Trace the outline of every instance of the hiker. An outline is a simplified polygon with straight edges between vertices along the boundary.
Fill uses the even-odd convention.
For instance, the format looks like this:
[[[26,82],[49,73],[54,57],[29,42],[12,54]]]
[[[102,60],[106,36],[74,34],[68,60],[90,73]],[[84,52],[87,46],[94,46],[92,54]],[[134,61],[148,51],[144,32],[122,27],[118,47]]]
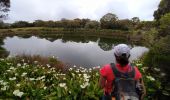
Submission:
[[[104,65],[100,70],[100,78],[99,83],[102,89],[103,88],[104,90],[104,94],[102,98],[102,100],[143,100],[145,92],[146,92],[145,89],[141,74],[138,69],[138,68],[129,63],[130,52],[130,48],[125,44],[120,44],[114,47],[114,55],[116,59],[116,63],[115,64],[113,63]]]

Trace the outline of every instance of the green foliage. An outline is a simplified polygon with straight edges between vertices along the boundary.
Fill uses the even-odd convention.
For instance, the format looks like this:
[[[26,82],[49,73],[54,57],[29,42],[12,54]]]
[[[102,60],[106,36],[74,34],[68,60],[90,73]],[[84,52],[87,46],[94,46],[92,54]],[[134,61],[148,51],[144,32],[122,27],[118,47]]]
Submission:
[[[10,26],[13,28],[18,28],[27,27],[31,27],[34,26],[30,23],[26,21],[17,21]]]
[[[163,15],[159,21],[160,25],[159,28],[160,36],[163,36],[170,35],[170,13],[165,14],[164,17]]]
[[[117,28],[117,29],[124,30],[126,31],[133,28],[133,22],[131,20],[127,19],[122,19],[124,20],[118,20],[117,23],[118,21]]]
[[[138,24],[140,21],[139,17],[134,17],[133,16],[132,21],[134,24]]]
[[[9,28],[10,24],[2,22],[4,21],[2,20],[0,20],[0,29],[4,29]]]
[[[100,27],[100,23],[96,21],[90,21],[86,23],[85,28],[94,29],[98,29]]]
[[[161,17],[160,22],[160,28],[165,28],[169,26],[170,26],[170,13],[169,13],[165,14],[165,15]]]
[[[45,22],[41,20],[35,20],[33,23],[34,26],[37,27],[41,27],[45,26]]]
[[[170,79],[169,81],[170,74],[169,76],[170,68],[170,44],[169,46],[170,40],[170,35],[169,35],[165,37],[164,37],[157,41],[155,41],[155,44],[151,47],[149,52],[145,58],[144,57],[144,62],[146,66],[149,66],[149,71],[154,77],[158,77],[158,78],[161,82],[161,87],[162,88],[158,89],[160,93],[161,98],[162,97],[167,95],[163,93],[166,91],[170,96],[170,90],[168,89],[170,87]],[[161,76],[159,72],[159,74],[154,71],[155,68],[159,68],[162,72],[163,77],[159,77]],[[164,87],[169,87],[167,88]],[[158,95],[157,97],[159,97]]]
[[[49,66],[45,66],[38,64],[28,64],[26,60],[21,60],[20,62],[22,63],[13,63],[15,59],[0,59],[0,90],[1,96],[0,94],[0,99],[50,99],[79,100],[97,100],[102,96],[103,92],[103,90],[99,88],[98,84],[100,75],[99,74],[99,67],[89,68],[90,69],[79,67],[79,68],[75,66],[71,68],[66,69],[65,71],[63,70],[56,69],[53,67]],[[162,88],[160,80],[153,76],[152,73],[148,72],[148,67],[144,67],[141,61],[135,61],[134,63],[139,69],[143,76],[144,82],[146,87],[147,93],[145,100],[154,99],[156,98],[155,95],[156,91]],[[49,61],[55,62],[54,58],[50,58],[51,60]],[[157,70],[157,74],[161,74],[159,70]],[[167,93],[169,92],[165,91],[163,92]]]
[[[140,21],[138,17],[134,17],[132,20],[126,19],[119,20],[117,16],[116,15],[111,13],[107,13],[107,14],[103,16],[100,20],[100,22],[101,26],[99,26],[103,29],[110,29],[121,30],[125,30],[126,31],[133,28],[134,24],[136,25],[139,21]]]
[[[4,24],[4,22],[2,21],[0,21],[0,28],[3,28]]]
[[[87,69],[82,67],[78,68],[75,65],[73,68],[69,68],[65,71],[55,69],[54,67],[48,66],[47,67],[37,64],[29,64],[25,62],[25,60],[20,61],[23,63],[16,63],[18,64],[11,63],[11,59],[0,59],[0,69],[1,67],[0,74],[0,99],[45,99],[74,100],[86,100],[90,99],[97,100],[102,94],[102,90],[98,87],[99,73],[98,68],[93,68]],[[54,60],[50,58],[50,61],[54,62]]]
[[[9,50],[8,52],[5,48],[1,47],[0,48],[0,57],[3,58],[7,57],[9,54]]]
[[[114,29],[116,26],[118,18],[115,14],[109,13],[107,13],[107,14],[103,16],[100,20],[101,26],[101,28],[106,29]]]
[[[56,25],[57,24],[53,21],[47,21],[44,26],[47,27],[55,27]],[[43,26],[43,25],[42,24],[42,26]]]
[[[141,22],[137,24],[135,28],[138,29],[144,30],[145,31],[149,31],[150,29],[155,27],[156,26],[156,22],[154,21],[141,21]]]
[[[150,65],[149,67],[143,66],[145,65],[141,63],[144,61],[138,60],[133,62],[134,64],[135,65],[136,65],[142,74],[142,78],[143,78],[146,90],[146,95],[144,99],[145,100],[157,100],[162,99],[160,100],[164,99],[163,100],[168,98],[169,95],[170,97],[170,91],[168,89],[164,89],[163,83],[162,82],[162,78],[164,78],[164,76],[163,76],[161,71],[160,68],[153,68],[153,71],[150,71],[150,67],[151,69]],[[167,93],[166,96],[163,92],[163,91]],[[154,75],[156,74],[157,76]],[[167,85],[168,87],[168,84]]]
[[[160,5],[159,3],[158,11],[157,9],[154,13],[154,17],[157,21],[158,20],[164,15],[165,15],[165,14],[170,12],[170,1],[168,0],[161,0]]]
[[[58,21],[54,21],[50,20],[51,21],[36,20],[32,23],[29,23],[25,21],[18,21],[12,24],[11,25],[12,28],[16,28],[29,27],[41,27],[60,28],[64,28],[64,30],[68,30],[75,31],[75,29],[84,29],[82,28],[91,29],[110,29],[127,31],[131,29],[135,29],[133,28],[137,26],[140,21],[138,17],[135,17],[131,19],[133,20],[125,19],[119,20],[117,16],[116,15],[111,13],[106,13],[100,20],[100,22],[93,20],[92,21],[89,19],[80,19],[78,18],[71,20],[63,18],[62,19]]]
[[[168,37],[162,38],[158,41],[152,46],[154,47],[150,48],[150,52],[149,52],[147,57],[146,58],[145,62],[148,62],[147,65],[153,67],[155,66],[160,67],[164,67],[162,66],[169,68],[168,66],[170,66],[170,65],[166,65],[165,63],[166,62],[160,59],[165,59],[167,57],[168,60],[170,58],[168,58],[170,54],[170,45],[169,47],[170,40],[170,36],[166,36]],[[167,63],[170,62],[169,60]],[[165,57],[165,58],[163,57],[164,55]]]
[[[155,43],[156,39],[157,41],[158,34],[158,30],[156,28],[152,28],[144,34],[143,35],[143,41],[146,46],[150,48],[152,48]]]

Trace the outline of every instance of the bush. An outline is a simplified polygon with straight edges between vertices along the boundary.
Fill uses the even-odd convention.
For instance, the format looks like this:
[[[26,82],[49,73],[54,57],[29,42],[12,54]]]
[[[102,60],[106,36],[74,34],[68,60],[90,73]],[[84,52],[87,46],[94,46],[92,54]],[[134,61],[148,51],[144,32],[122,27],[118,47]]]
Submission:
[[[169,76],[170,68],[170,43],[169,45],[170,41],[170,35],[169,35],[165,37],[160,39],[159,41],[155,42],[155,43],[152,48],[151,47],[149,52],[144,59],[144,62],[146,66],[149,66],[149,70],[148,70],[153,76],[158,78],[158,81],[159,79],[161,83],[161,87],[158,88],[157,93],[159,90],[159,95],[157,95],[157,98],[160,98],[168,96],[166,95],[170,96],[170,89],[169,91],[170,85],[170,78],[169,80],[170,74]],[[157,68],[161,70],[161,73],[155,73],[155,67],[157,70]],[[159,77],[162,76],[164,77]]]
[[[170,35],[170,13],[165,14],[164,17],[163,15],[159,21],[160,23],[159,30],[160,36],[164,36],[164,37],[168,35]]]

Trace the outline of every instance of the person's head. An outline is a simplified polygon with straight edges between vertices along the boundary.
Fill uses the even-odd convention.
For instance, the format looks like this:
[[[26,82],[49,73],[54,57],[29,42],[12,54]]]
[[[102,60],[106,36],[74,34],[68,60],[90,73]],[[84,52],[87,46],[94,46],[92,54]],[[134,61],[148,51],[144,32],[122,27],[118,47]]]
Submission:
[[[130,51],[130,47],[129,49],[128,45],[124,44],[120,44],[114,47],[114,53],[116,60],[116,62],[120,64],[122,66],[124,66],[128,64],[129,63]]]

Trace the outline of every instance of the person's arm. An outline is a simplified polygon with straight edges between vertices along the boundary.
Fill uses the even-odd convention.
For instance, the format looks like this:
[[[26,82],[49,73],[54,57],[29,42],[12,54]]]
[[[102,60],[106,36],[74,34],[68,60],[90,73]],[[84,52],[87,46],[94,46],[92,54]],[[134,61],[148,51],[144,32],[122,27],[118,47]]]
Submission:
[[[142,86],[142,91],[141,100],[143,100],[145,95],[146,95],[146,89],[142,78],[141,77],[140,82]]]
[[[142,78],[141,78],[137,80],[137,88],[138,90],[137,91],[139,95],[139,97],[140,99],[138,100],[143,100],[145,95],[146,95],[146,91],[144,83]]]
[[[135,78],[137,81],[137,85],[139,86],[137,86],[139,90],[140,91],[138,91],[140,96],[140,100],[143,100],[145,95],[146,95],[146,89],[142,78],[142,74],[140,72],[137,67],[135,67],[136,75],[135,74]]]
[[[104,86],[105,88],[106,78],[101,75],[100,74],[99,85],[103,90]]]

